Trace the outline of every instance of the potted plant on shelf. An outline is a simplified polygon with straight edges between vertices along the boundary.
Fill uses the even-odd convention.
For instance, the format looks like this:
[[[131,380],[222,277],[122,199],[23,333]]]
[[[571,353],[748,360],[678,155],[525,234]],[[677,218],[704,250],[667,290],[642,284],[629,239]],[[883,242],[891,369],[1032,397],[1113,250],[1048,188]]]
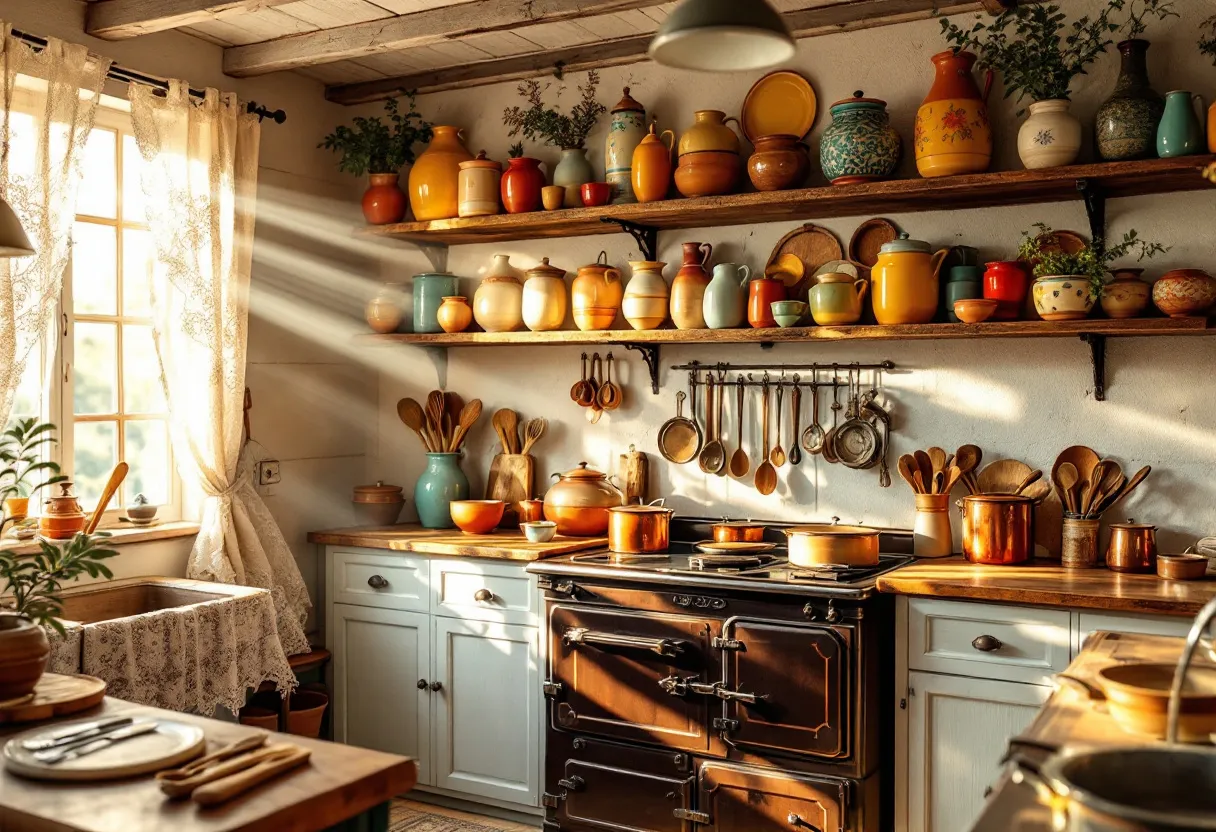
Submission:
[[[415,108],[414,93],[408,93],[409,111],[402,114],[396,98],[385,101],[385,110],[390,123],[386,124],[378,117],[355,117],[353,128],[343,125],[327,136],[318,146],[342,154],[338,169],[358,176],[369,175],[369,186],[362,197],[362,209],[367,223],[379,225],[399,222],[404,218],[407,206],[406,196],[398,185],[400,168],[415,161],[414,144],[431,141],[433,125],[423,120]]]
[[[1068,25],[1058,5],[1018,5],[1000,14],[985,26],[981,15],[970,29],[961,28],[948,19],[942,21],[943,34],[956,51],[969,50],[979,55],[979,65],[1001,73],[1005,88],[1005,97],[1031,98],[1030,115],[1019,130],[1018,143],[1019,156],[1027,169],[1034,169],[1073,164],[1080,153],[1082,132],[1080,121],[1069,112],[1071,84],[1112,42],[1110,36],[1119,27],[1109,19],[1123,0],[1114,0],[1098,14],[1078,18]]]
[[[1127,0],[1127,17],[1117,29],[1125,38],[1117,44],[1121,57],[1121,68],[1114,92],[1098,109],[1095,119],[1095,141],[1099,158],[1108,161],[1123,161],[1155,156],[1157,126],[1164,111],[1164,98],[1152,88],[1147,72],[1146,57],[1150,42],[1140,36],[1147,31],[1147,20],[1154,17],[1159,20],[1177,16],[1173,0]],[[1110,0],[1117,10],[1123,10],[1125,0]]]
[[[541,210],[542,190],[545,185],[545,177],[540,168],[540,160],[525,156],[522,142],[518,142],[510,146],[508,154],[508,167],[503,176],[501,183],[501,195],[504,207],[509,214],[526,213]]]
[[[1200,52],[1212,59],[1214,67],[1216,64],[1216,15],[1204,21],[1201,27],[1201,34],[1198,44]],[[1216,100],[1210,107],[1208,113],[1207,135],[1209,152],[1216,153]],[[1216,176],[1211,180],[1216,183]]]
[[[595,96],[599,82],[599,73],[591,69],[584,84],[577,86],[581,98],[568,115],[544,105],[543,94],[549,85],[542,86],[537,80],[526,81],[518,87],[519,94],[528,104],[527,109],[516,106],[504,110],[504,124],[510,128],[509,136],[513,137],[521,134],[530,141],[541,141],[561,149],[561,160],[553,171],[553,183],[565,187],[564,208],[581,207],[583,203],[580,191],[582,185],[594,181],[594,171],[586,156],[585,143],[598,118],[607,112],[607,108],[596,100]]]
[[[4,506],[0,511],[0,533],[9,522],[24,520],[28,514],[28,506],[31,496],[39,490],[67,479],[61,475],[57,464],[40,458],[40,448],[54,442],[54,425],[49,423],[39,423],[34,417],[16,421],[0,436],[0,497]],[[44,481],[36,484],[32,481],[44,473],[49,475]]]
[[[1139,262],[1169,250],[1164,246],[1140,238],[1134,229],[1126,233],[1119,244],[1106,249],[1100,240],[1070,251],[1063,250],[1051,227],[1038,222],[1034,233],[1024,232],[1018,252],[1020,259],[1031,264],[1033,277],[1032,294],[1037,311],[1044,320],[1054,321],[1083,319],[1088,316],[1094,304],[1106,285],[1110,264],[1136,253]]]

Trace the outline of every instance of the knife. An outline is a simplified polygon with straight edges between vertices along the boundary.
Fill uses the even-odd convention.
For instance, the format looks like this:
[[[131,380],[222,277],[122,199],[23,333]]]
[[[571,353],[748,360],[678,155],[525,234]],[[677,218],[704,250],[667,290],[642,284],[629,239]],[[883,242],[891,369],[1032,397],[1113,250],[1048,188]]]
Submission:
[[[158,726],[156,721],[149,720],[134,723],[126,727],[120,728],[104,734],[83,744],[37,752],[32,755],[39,762],[50,765],[72,760],[104,749],[120,741],[155,731]]]
[[[42,733],[35,738],[24,740],[21,744],[24,749],[32,751],[44,750],[74,743],[78,741],[94,737],[104,732],[130,724],[135,720],[131,717],[113,717],[84,723],[78,723],[58,730]]]

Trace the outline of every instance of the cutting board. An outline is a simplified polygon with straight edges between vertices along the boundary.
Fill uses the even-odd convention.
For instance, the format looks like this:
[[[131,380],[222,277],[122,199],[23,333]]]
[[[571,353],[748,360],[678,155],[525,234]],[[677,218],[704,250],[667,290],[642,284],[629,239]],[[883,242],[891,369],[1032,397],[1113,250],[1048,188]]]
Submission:
[[[48,728],[41,728],[16,735],[4,747],[4,764],[9,771],[34,779],[68,781],[98,781],[131,777],[173,767],[199,756],[205,748],[204,731],[197,726],[169,721],[159,721],[157,728],[149,733],[130,738],[76,759],[53,764],[39,762],[28,749],[22,748],[22,741],[45,732]],[[57,730],[67,726],[58,723],[53,727]]]
[[[309,533],[309,541],[317,544],[349,546],[436,555],[490,558],[524,561],[533,561],[591,549],[603,549],[608,545],[606,536],[590,538],[558,536],[548,543],[530,543],[517,529],[501,529],[489,535],[467,535],[457,529],[445,530],[427,530],[416,524],[404,524],[392,527],[372,528],[355,528]]]
[[[68,675],[45,673],[39,680],[32,695],[0,703],[0,724],[38,721],[72,714],[93,707],[103,700],[106,689],[106,682],[96,677],[84,675]]]
[[[515,526],[518,522],[518,503],[532,498],[534,491],[534,458],[530,455],[501,453],[496,455],[492,461],[487,480],[486,499],[501,500],[508,503],[502,523],[503,527]]]

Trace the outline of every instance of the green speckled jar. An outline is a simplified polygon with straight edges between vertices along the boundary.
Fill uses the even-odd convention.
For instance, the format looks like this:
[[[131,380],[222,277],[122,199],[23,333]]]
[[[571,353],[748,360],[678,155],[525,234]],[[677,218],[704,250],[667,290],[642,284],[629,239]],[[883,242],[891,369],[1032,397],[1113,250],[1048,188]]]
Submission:
[[[852,98],[836,102],[831,107],[832,122],[823,133],[820,146],[820,161],[825,176],[835,185],[853,184],[884,179],[892,175],[899,163],[901,152],[901,140],[897,131],[890,125],[885,101],[864,97],[863,91],[857,91]]]
[[[1164,110],[1164,98],[1152,89],[1147,75],[1146,56],[1150,43],[1142,39],[1131,39],[1117,45],[1122,56],[1120,73],[1113,94],[1099,108],[1095,117],[1095,139],[1099,157],[1107,161],[1123,161],[1155,157],[1157,129]]]
[[[455,528],[451,518],[449,505],[452,501],[468,499],[470,492],[468,479],[459,466],[461,453],[427,453],[427,469],[418,479],[414,492],[415,506],[422,526],[431,529]]]

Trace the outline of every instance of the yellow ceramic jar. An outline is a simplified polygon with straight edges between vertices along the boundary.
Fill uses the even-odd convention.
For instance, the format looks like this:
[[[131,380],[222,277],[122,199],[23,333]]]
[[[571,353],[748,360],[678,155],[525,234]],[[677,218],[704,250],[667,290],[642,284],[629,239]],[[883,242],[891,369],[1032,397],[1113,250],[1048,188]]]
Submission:
[[[427,221],[457,217],[459,213],[459,189],[460,163],[470,161],[474,158],[463,145],[460,138],[460,129],[453,126],[435,126],[433,130],[433,138],[425,151],[418,157],[410,171],[408,182],[410,202],[416,221]]]
[[[621,308],[624,290],[620,271],[608,265],[606,252],[601,251],[597,262],[579,268],[571,289],[572,312],[576,324],[580,331],[599,331],[611,329]]]
[[[881,325],[922,324],[931,322],[937,311],[939,299],[939,276],[941,265],[950,250],[944,248],[932,254],[929,243],[908,239],[908,234],[900,234],[899,239],[885,244],[880,248],[877,264],[871,270],[872,304],[877,322]]]
[[[827,273],[818,276],[817,283],[809,290],[809,303],[812,316],[817,324],[823,326],[852,324],[860,320],[863,309],[863,301],[868,289],[868,282],[845,273]]]
[[[670,186],[672,173],[672,146],[675,141],[674,133],[669,130],[658,133],[656,123],[652,122],[648,133],[633,152],[631,166],[632,184],[635,196],[639,202],[659,201],[665,199]],[[671,137],[665,144],[664,137]]]
[[[565,321],[567,306],[567,296],[564,270],[549,265],[549,258],[545,257],[539,264],[527,271],[527,278],[524,284],[522,302],[522,316],[525,324],[531,331],[550,331],[560,329]]]
[[[737,134],[726,125],[733,120],[738,125],[738,120],[733,117],[726,117],[725,112],[714,110],[695,111],[694,124],[679,138],[678,151],[680,156],[690,153],[712,151],[730,152],[736,154],[740,154],[740,143]]]
[[[993,137],[987,113],[986,99],[993,75],[988,73],[985,90],[981,92],[972,75],[972,69],[977,59],[974,54],[963,51],[946,50],[932,57],[936,72],[933,86],[917,112],[913,144],[918,171],[922,177],[929,178],[986,171],[993,155]]]

